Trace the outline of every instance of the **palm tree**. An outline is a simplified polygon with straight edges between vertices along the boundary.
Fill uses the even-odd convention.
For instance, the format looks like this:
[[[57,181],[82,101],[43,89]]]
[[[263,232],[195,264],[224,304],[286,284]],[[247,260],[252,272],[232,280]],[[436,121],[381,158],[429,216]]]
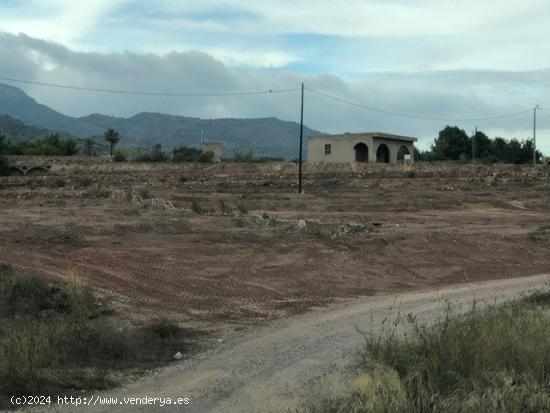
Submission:
[[[115,145],[119,142],[120,138],[119,137],[119,133],[114,129],[110,129],[105,132],[104,137],[106,141],[110,144],[110,154],[112,158]]]

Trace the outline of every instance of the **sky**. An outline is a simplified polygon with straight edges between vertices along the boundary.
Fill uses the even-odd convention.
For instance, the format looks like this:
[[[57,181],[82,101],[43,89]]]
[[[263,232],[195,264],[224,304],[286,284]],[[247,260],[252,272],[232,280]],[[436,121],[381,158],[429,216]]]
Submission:
[[[419,148],[427,148],[445,124],[458,125],[470,133],[476,126],[489,135],[523,139],[533,136],[533,113],[528,111],[539,103],[537,145],[550,156],[550,3],[546,0],[246,0],[155,0],[0,0],[0,76],[83,87],[166,92],[235,92],[299,88],[303,81],[306,86],[304,116],[307,126],[327,133],[379,131],[419,137]],[[73,117],[99,113],[128,117],[143,111],[202,117],[275,117],[298,122],[300,102],[299,91],[253,96],[199,97],[173,97],[120,95],[59,89],[4,81],[21,88],[38,101]],[[326,98],[306,89],[311,89],[368,107],[422,117],[450,120],[424,120],[373,111]],[[519,113],[524,113],[491,120],[461,120]]]

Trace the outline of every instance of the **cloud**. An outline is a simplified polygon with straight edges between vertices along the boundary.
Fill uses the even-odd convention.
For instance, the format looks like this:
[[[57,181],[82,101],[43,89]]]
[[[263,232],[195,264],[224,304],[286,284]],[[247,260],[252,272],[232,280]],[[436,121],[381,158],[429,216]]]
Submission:
[[[0,5],[0,13],[2,17],[0,24],[0,29],[7,32],[18,33],[24,29],[25,33],[29,35],[58,41],[68,45],[79,46],[83,45],[82,39],[93,30],[100,21],[129,0],[86,0],[82,1],[66,0],[27,0],[18,2],[16,6],[9,2],[5,6]]]
[[[20,0],[0,3],[0,30],[16,34],[22,31],[34,37],[58,42],[77,50],[104,52],[123,51],[165,53],[172,51],[203,50],[231,66],[278,67],[300,68],[303,73],[311,73],[313,69],[339,74],[349,79],[360,77],[362,73],[383,70],[407,71],[414,70],[491,69],[526,70],[541,69],[549,67],[550,43],[545,40],[550,37],[550,7],[547,0],[462,0],[450,1],[428,0],[265,0],[261,1],[235,0],[229,3],[225,0],[160,0],[152,2],[147,0]]]
[[[193,26],[199,29],[207,24],[209,30],[230,31],[249,34],[268,33],[272,34],[307,33],[353,37],[372,36],[409,36],[432,35],[451,35],[506,22],[521,15],[533,13],[548,5],[545,0],[486,0],[482,2],[475,0],[463,0],[448,2],[443,2],[436,0],[396,1],[362,0],[331,1],[327,0],[278,0],[255,2],[244,0],[235,0],[231,2],[232,18],[222,11],[227,9],[227,2],[223,0],[204,0],[200,2],[190,2],[171,0],[155,1],[155,10],[161,9],[160,20],[166,15],[174,16],[171,21],[182,26]],[[145,3],[140,3],[149,22],[152,16]]]
[[[296,88],[303,80],[307,87],[362,104],[394,111],[425,116],[459,118],[482,117],[528,109],[537,103],[550,105],[550,71],[485,71],[473,70],[393,72],[368,73],[361,81],[349,81],[339,76],[327,74],[303,75],[284,70],[231,67],[207,53],[196,51],[161,53],[105,53],[76,51],[58,43],[41,40],[28,35],[0,34],[0,59],[3,63],[0,75],[37,81],[90,87],[150,91],[181,92],[225,92]],[[300,97],[298,92],[257,96],[225,97],[163,97],[115,95],[15,84],[40,102],[69,115],[78,116],[97,112],[119,116],[130,116],[143,111],[150,111],[207,118],[216,117],[232,117],[247,118],[272,116],[291,121],[299,120]],[[350,106],[307,92],[305,99],[305,118],[307,126],[327,132],[362,131],[384,131],[421,137],[421,146],[427,146],[447,122],[395,117]],[[499,120],[476,122],[453,122],[470,132],[476,126],[486,130],[494,130],[505,137],[525,138],[531,135],[532,113]],[[540,115],[539,141],[546,150],[550,150],[550,116]]]

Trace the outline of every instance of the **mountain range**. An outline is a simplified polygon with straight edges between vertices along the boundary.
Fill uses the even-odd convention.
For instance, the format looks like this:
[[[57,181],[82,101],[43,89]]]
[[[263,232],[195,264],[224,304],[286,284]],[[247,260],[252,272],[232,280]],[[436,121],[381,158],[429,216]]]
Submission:
[[[100,114],[93,114],[82,117],[73,117],[65,115],[37,102],[21,89],[0,83],[0,130],[10,139],[33,139],[44,136],[52,132],[56,132],[65,137],[93,138],[100,142],[106,129],[114,128],[120,133],[121,139],[120,146],[150,148],[156,144],[161,144],[166,151],[179,146],[196,146],[200,144],[202,130],[206,133],[206,140],[223,142],[225,155],[230,156],[235,150],[244,151],[252,150],[259,155],[292,158],[297,155],[300,124],[294,122],[284,121],[273,117],[249,119],[226,118],[220,119],[205,119],[148,112],[144,112],[128,118],[116,117]],[[304,138],[321,133],[304,126]]]

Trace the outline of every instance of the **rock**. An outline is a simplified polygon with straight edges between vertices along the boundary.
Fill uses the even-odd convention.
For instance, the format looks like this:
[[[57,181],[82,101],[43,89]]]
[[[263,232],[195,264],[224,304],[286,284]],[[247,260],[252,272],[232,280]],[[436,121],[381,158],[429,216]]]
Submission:
[[[306,220],[302,219],[299,219],[298,222],[298,229],[302,230],[306,228],[307,224]]]
[[[175,360],[181,360],[183,357],[182,353],[178,351],[173,357]]]

